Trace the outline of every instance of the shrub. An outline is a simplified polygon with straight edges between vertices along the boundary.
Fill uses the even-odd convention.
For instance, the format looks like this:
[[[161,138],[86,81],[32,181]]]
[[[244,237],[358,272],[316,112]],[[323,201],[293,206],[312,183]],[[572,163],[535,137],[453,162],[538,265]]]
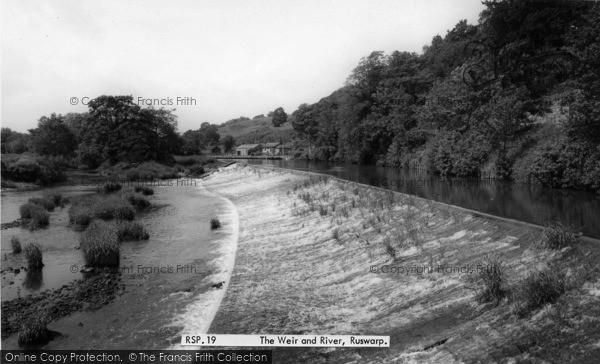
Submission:
[[[505,291],[504,292],[505,274],[506,268],[498,256],[494,255],[489,255],[477,264],[477,278],[482,288],[480,290],[477,296],[478,301],[483,302],[488,302],[492,301],[499,302],[504,297]]]
[[[23,218],[30,219],[34,210],[38,210],[42,208],[41,207],[35,204],[31,203],[27,203],[20,206],[20,214],[21,218]]]
[[[32,160],[20,160],[15,163],[8,166],[7,173],[6,177],[16,181],[29,182],[35,182],[40,178],[41,174],[41,166],[36,162]]]
[[[117,182],[116,182],[111,181],[105,184],[104,183],[103,190],[107,193],[111,193],[119,191],[122,187],[122,185]]]
[[[332,238],[337,241],[339,242],[340,240],[340,235],[339,230],[340,229],[336,228],[332,231]]]
[[[391,259],[395,261],[397,258],[397,250],[390,238],[386,236],[384,239],[384,251]]]
[[[81,236],[80,245],[84,258],[86,266],[93,267],[118,267],[120,260],[120,251],[118,230],[115,224],[110,223],[100,220],[94,220],[84,232]]]
[[[87,205],[81,204],[76,204],[71,206],[68,213],[69,215],[69,219],[70,223],[80,229],[84,229],[90,224],[94,217],[94,213],[92,207]]]
[[[152,195],[154,194],[154,190],[152,188],[145,186],[136,186],[135,188],[135,192],[140,192],[144,195],[147,196]]]
[[[119,221],[117,224],[118,236],[120,241],[133,240],[145,240],[149,239],[149,234],[141,224],[136,222],[126,221]]]
[[[47,156],[36,159],[40,166],[41,171],[38,182],[44,185],[56,182],[64,181],[66,178],[66,171],[69,165],[68,161],[64,157],[60,156]]]
[[[13,236],[10,241],[13,254],[17,254],[21,253],[22,249],[20,241],[18,237],[15,237]]]
[[[135,210],[129,202],[119,196],[108,196],[101,198],[97,198],[95,204],[93,205],[94,217],[104,220],[109,220],[113,219],[126,220],[130,221],[134,219],[135,215]]]
[[[552,249],[561,249],[565,247],[570,247],[576,244],[579,240],[580,234],[573,231],[573,229],[565,226],[558,222],[554,222],[547,224],[542,233],[541,241],[540,242],[542,246]]]
[[[221,228],[221,224],[218,218],[211,218],[210,222],[211,228],[211,230],[213,230]]]
[[[44,265],[42,259],[42,252],[40,246],[34,243],[30,243],[26,245],[24,250],[27,260],[29,269],[41,269]]]
[[[327,207],[323,205],[319,205],[319,212],[320,216],[326,216],[328,212]]]
[[[29,228],[32,230],[39,228],[48,226],[49,222],[49,213],[45,210],[44,210],[40,208],[32,211],[31,215],[31,219],[29,223]]]
[[[127,171],[125,175],[126,179],[130,181],[149,181],[159,179],[167,179],[176,178],[179,176],[176,168],[168,166],[154,162],[145,162],[138,165],[138,166]]]
[[[46,210],[49,211],[54,211],[55,205],[54,200],[53,198],[49,196],[44,196],[46,197],[38,197],[30,198],[27,202],[32,203],[42,207]]]
[[[63,196],[60,194],[52,194],[45,197],[51,199],[54,205],[55,206],[59,206],[64,203],[68,201],[68,199],[64,198],[63,200]]]
[[[151,204],[150,203],[147,199],[142,196],[141,196],[134,194],[129,194],[125,196],[125,197],[128,202],[136,208],[139,209],[143,209],[149,206]]]
[[[205,169],[202,167],[204,166],[195,165],[191,167],[190,166],[188,174],[191,176],[200,176],[204,174],[205,174]]]
[[[566,290],[566,277],[556,266],[544,268],[540,270],[536,269],[530,271],[521,288],[520,295],[521,306],[519,312],[522,316],[547,304],[555,302]]]
[[[40,344],[44,344],[50,340],[50,333],[47,328],[47,325],[49,321],[48,315],[44,311],[32,313],[32,316],[24,321],[18,335],[18,345],[22,347],[24,346]]]

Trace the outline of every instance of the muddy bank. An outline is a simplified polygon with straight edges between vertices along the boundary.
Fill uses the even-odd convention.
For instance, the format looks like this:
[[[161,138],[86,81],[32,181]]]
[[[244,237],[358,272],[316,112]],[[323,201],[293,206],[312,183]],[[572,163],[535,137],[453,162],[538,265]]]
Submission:
[[[342,362],[378,363],[399,362],[498,362],[529,359],[584,363],[600,353],[600,284],[598,280],[598,246],[590,242],[560,252],[537,249],[538,233],[523,227],[504,223],[432,202],[423,201],[399,194],[390,195],[376,189],[333,179],[314,184],[306,183],[307,176],[288,171],[272,171],[250,167],[234,167],[210,176],[204,184],[207,189],[231,200],[239,211],[240,227],[236,263],[227,292],[210,328],[209,333],[248,334],[338,334],[391,335],[390,349],[280,349],[274,348],[275,362],[337,363]],[[517,317],[509,296],[496,304],[477,303],[471,268],[491,253],[499,255],[508,267],[506,289],[512,293],[531,269],[554,263],[560,266],[574,284],[559,300],[524,318]],[[400,241],[399,236],[413,240],[411,244],[397,246],[393,259],[386,250],[386,241]]]
[[[51,321],[67,316],[77,311],[91,311],[96,310],[114,300],[116,296],[122,293],[125,287],[121,279],[121,274],[106,270],[101,272],[94,273],[90,278],[78,280],[55,290],[42,292],[38,294],[19,298],[2,303],[2,340],[18,332],[24,317],[29,317],[43,311]],[[27,274],[36,274],[29,270]]]

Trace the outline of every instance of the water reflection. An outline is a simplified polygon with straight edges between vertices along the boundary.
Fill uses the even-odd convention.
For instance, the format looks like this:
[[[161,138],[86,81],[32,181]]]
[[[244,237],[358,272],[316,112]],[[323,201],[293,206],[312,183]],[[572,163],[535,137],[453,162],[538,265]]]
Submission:
[[[30,291],[34,291],[38,290],[42,287],[43,283],[43,269],[28,269],[25,278],[23,282],[23,286]]]
[[[390,167],[346,165],[336,165],[331,163],[290,160],[242,160],[248,163],[274,165],[280,167],[333,175],[343,179],[381,187],[494,215],[541,225],[550,220],[556,220],[579,229],[587,236],[600,238],[600,196],[592,193],[544,188],[489,179],[445,178],[425,170],[406,169]]]

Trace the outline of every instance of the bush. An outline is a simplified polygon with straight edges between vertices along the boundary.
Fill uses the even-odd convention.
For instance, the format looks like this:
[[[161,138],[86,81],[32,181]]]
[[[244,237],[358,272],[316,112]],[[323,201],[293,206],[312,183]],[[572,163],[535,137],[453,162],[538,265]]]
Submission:
[[[483,302],[488,302],[492,301],[499,302],[505,294],[504,286],[505,280],[505,266],[498,256],[493,255],[489,255],[477,264],[477,278],[482,288],[480,290],[477,296],[478,301]]]
[[[10,241],[13,254],[17,254],[21,253],[22,250],[19,238],[13,236]]]
[[[154,162],[144,162],[138,166],[127,171],[125,175],[126,179],[130,181],[150,181],[158,179],[167,179],[178,178],[179,176],[176,168],[168,166]]]
[[[141,224],[136,222],[126,221],[120,221],[117,223],[118,235],[120,241],[133,240],[145,240],[149,239],[149,234]]]
[[[211,228],[211,230],[213,230],[221,228],[221,224],[218,218],[211,218],[210,222]]]
[[[35,210],[41,209],[41,207],[35,204],[31,203],[27,203],[20,206],[20,214],[21,218],[30,219],[32,216],[32,212]]]
[[[44,265],[42,259],[42,252],[40,246],[34,243],[29,243],[24,250],[27,260],[29,269],[41,269]]]
[[[576,244],[579,240],[580,234],[573,231],[573,229],[565,226],[558,222],[554,222],[547,224],[542,233],[541,242],[540,240],[541,245],[550,249],[561,249],[566,247],[570,247]]]
[[[30,345],[43,344],[47,343],[50,339],[50,333],[47,328],[47,325],[49,321],[48,315],[44,312],[34,312],[30,318],[24,321],[18,335],[18,345],[22,347]]]
[[[204,168],[202,166],[196,165],[189,168],[188,175],[193,176],[200,176],[206,173]]]
[[[93,267],[118,267],[120,262],[119,232],[115,224],[110,223],[100,220],[94,220],[84,232],[81,237],[80,244],[81,250],[83,254],[86,266]]]
[[[71,206],[68,212],[69,218],[70,223],[80,229],[84,229],[90,224],[94,217],[94,212],[92,206],[80,200]]]
[[[319,212],[320,216],[326,216],[328,212],[327,207],[323,205],[319,205]]]
[[[109,220],[113,219],[126,220],[130,221],[134,219],[135,215],[135,210],[129,202],[119,196],[107,196],[107,197],[96,198],[96,203],[93,205],[94,217],[104,220]]]
[[[54,198],[50,196],[46,196],[44,197],[38,197],[30,198],[27,202],[32,203],[38,205],[44,208],[45,210],[50,211],[54,211],[55,205]]]
[[[80,229],[84,229],[91,223],[94,218],[98,218],[104,220],[110,220],[115,219],[132,221],[135,216],[135,208],[125,199],[118,195],[98,196],[85,196],[80,198],[75,201],[69,210],[69,217],[70,223]]]
[[[136,186],[135,188],[135,192],[140,192],[144,195],[147,196],[152,195],[154,194],[154,190],[152,188],[145,186]]]
[[[35,182],[40,178],[41,174],[41,166],[36,162],[32,160],[20,160],[15,163],[7,167],[7,173],[6,177],[16,181],[29,182]]]
[[[49,218],[50,216],[48,212],[40,208],[39,209],[33,210],[31,219],[29,223],[29,229],[33,230],[38,228],[45,227],[49,225]]]
[[[54,206],[59,206],[64,203],[68,201],[68,199],[63,197],[61,194],[52,194],[45,197],[51,199],[54,204]]]
[[[136,208],[141,210],[149,206],[151,204],[150,203],[147,199],[142,196],[134,194],[130,194],[125,196],[126,200],[132,205]]]
[[[104,183],[103,190],[107,193],[111,193],[119,191],[122,187],[121,184],[111,181],[105,184]]]
[[[522,316],[539,308],[546,304],[555,302],[566,290],[566,279],[564,274],[556,267],[548,267],[541,270],[535,269],[530,271],[521,288],[520,296],[521,306],[519,312]]]

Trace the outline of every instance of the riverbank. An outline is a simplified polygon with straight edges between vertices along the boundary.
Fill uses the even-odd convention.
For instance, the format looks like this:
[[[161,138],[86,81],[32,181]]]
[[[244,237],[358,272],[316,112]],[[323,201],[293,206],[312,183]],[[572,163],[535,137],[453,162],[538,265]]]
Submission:
[[[227,291],[209,332],[236,334],[357,334],[391,335],[390,349],[280,349],[274,349],[275,362],[345,362],[376,363],[416,361],[423,362],[484,362],[531,358],[585,362],[600,354],[600,292],[597,244],[585,243],[558,251],[539,248],[539,234],[517,226],[481,217],[443,205],[331,178],[316,178],[285,170],[266,170],[254,167],[233,167],[212,175],[202,182],[207,189],[232,201],[238,211],[240,224],[236,262]],[[517,291],[530,271],[548,266],[560,268],[570,285],[566,293],[553,303],[522,317],[518,313]],[[473,268],[491,253],[499,257],[506,266],[506,296],[498,302],[478,303]]]

